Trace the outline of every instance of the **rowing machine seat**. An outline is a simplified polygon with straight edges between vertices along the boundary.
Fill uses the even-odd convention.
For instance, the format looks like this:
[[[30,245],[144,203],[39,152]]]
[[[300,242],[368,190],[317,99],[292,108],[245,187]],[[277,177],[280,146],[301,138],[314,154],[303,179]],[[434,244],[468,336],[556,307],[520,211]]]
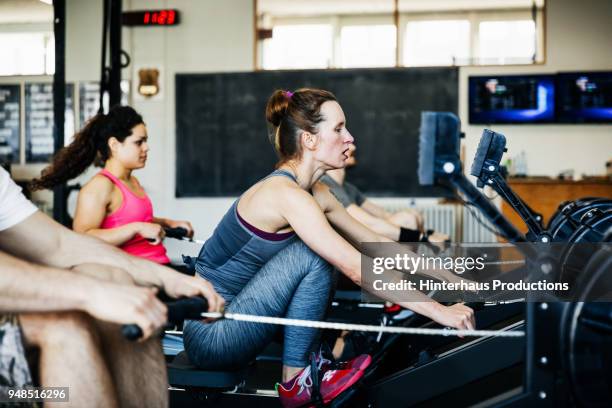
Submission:
[[[191,387],[221,389],[231,389],[236,387],[245,381],[247,374],[247,368],[234,371],[224,371],[202,370],[197,367],[190,362],[185,352],[181,351],[167,366],[169,381],[170,385],[176,387]]]

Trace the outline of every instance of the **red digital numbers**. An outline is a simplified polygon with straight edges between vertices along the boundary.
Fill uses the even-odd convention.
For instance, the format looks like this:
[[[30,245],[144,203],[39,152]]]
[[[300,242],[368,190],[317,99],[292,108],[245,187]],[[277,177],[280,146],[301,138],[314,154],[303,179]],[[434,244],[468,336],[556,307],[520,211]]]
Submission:
[[[158,20],[158,24],[161,25],[166,25],[167,23],[167,14],[168,14],[166,10],[163,10],[159,12]]]
[[[175,10],[162,10],[154,12],[144,12],[143,23],[146,25],[171,25],[175,24],[176,18],[176,14]]]
[[[122,24],[125,26],[171,26],[179,24],[180,16],[180,12],[173,9],[164,9],[162,10],[153,10],[131,11],[122,13]]]

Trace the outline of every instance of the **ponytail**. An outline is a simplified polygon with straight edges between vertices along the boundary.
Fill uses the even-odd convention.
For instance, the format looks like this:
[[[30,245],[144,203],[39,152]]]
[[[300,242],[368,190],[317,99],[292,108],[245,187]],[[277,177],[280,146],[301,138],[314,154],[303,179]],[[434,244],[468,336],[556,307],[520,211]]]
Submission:
[[[282,147],[280,143],[280,127],[282,119],[286,116],[287,109],[289,104],[290,98],[287,94],[293,95],[293,93],[281,90],[276,90],[271,96],[266,107],[266,119],[273,128],[275,130],[270,133],[270,141],[274,146],[276,151],[280,154]]]
[[[118,106],[111,109],[107,115],[100,113],[88,121],[84,128],[75,135],[73,141],[67,146],[59,150],[53,157],[50,165],[41,171],[41,177],[30,182],[30,190],[50,189],[80,175],[93,163],[102,167],[111,155],[108,146],[108,140],[113,137],[122,142],[131,134],[134,127],[143,123],[142,117],[132,108],[128,106]]]

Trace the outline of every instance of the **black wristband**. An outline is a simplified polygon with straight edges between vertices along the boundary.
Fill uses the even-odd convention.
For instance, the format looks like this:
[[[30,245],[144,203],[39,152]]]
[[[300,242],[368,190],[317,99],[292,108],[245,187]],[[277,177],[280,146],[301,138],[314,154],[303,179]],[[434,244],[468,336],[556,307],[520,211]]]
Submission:
[[[429,236],[433,234],[435,232],[433,229],[429,229],[425,231],[424,231],[421,237],[420,241],[423,242],[429,242]]]
[[[398,242],[418,242],[419,240],[421,235],[420,231],[416,230],[409,229],[402,227],[400,227],[400,233]]]

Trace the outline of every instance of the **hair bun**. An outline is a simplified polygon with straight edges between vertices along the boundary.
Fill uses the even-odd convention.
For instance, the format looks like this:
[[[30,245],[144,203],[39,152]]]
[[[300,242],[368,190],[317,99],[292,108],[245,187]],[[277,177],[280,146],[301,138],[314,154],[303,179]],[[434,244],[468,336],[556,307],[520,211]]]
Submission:
[[[279,89],[274,92],[269,99],[266,108],[266,118],[269,123],[276,128],[279,126],[283,118],[285,117],[289,103],[289,99],[287,96],[285,91]]]

